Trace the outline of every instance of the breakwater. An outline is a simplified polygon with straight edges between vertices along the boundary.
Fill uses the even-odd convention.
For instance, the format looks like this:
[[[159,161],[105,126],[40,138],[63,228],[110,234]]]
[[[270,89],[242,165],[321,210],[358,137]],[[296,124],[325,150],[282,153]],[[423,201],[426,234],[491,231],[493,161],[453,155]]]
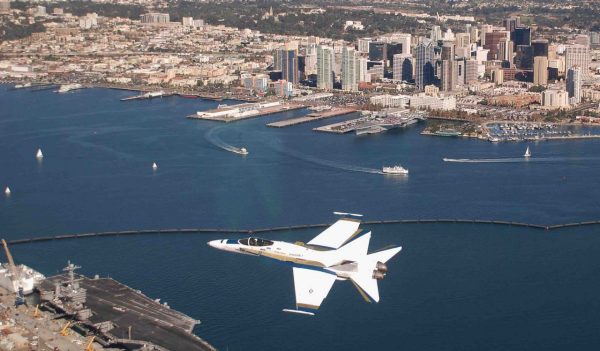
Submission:
[[[324,223],[320,224],[312,224],[285,226],[253,229],[234,229],[212,228],[184,228],[132,230],[79,233],[48,236],[41,236],[11,240],[7,242],[12,245],[50,241],[77,239],[96,237],[108,237],[132,235],[145,235],[186,233],[195,234],[211,234],[218,233],[241,234],[254,235],[254,234],[297,230],[317,228],[324,228],[329,226],[333,223]],[[433,224],[437,223],[442,224],[482,224],[499,225],[531,228],[548,231],[571,227],[598,225],[600,224],[600,220],[596,221],[577,222],[552,225],[545,225],[517,222],[492,220],[448,219],[394,219],[390,220],[381,220],[367,221],[361,222],[365,225],[404,224]]]

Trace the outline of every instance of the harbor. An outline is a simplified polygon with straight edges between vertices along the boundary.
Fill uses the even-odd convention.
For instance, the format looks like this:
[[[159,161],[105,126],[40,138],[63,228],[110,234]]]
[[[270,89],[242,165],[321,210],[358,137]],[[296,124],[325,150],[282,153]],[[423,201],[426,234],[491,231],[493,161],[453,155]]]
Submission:
[[[305,116],[274,122],[267,124],[268,127],[282,128],[300,124],[307,123],[324,119],[336,117],[345,115],[353,113],[357,111],[355,108],[330,108],[325,110],[312,112]]]

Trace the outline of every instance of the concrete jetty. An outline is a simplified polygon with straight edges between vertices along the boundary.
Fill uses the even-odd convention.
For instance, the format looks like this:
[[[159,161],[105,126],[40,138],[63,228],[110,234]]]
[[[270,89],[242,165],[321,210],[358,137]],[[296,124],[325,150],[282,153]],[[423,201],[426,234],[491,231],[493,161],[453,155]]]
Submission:
[[[302,117],[295,118],[279,121],[273,122],[266,125],[270,127],[281,128],[320,120],[349,114],[358,111],[354,108],[333,108],[326,111],[314,112]]]
[[[206,111],[199,111],[195,114],[187,116],[187,118],[194,119],[199,119],[222,122],[233,122],[253,118],[264,116],[277,113],[301,109],[306,106],[302,104],[292,103],[291,104],[274,101],[275,102],[251,103],[246,103],[223,107]]]

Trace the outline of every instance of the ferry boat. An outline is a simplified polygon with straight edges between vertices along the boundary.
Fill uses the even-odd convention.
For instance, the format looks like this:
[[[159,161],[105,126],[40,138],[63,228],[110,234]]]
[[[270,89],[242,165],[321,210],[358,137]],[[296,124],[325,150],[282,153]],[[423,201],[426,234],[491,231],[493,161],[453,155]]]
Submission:
[[[408,170],[399,165],[395,165],[397,166],[387,167],[384,166],[382,169],[382,173],[385,174],[403,175],[407,175],[409,172]]]
[[[528,146],[523,156],[526,158],[527,158],[531,157],[531,153],[529,148]]]

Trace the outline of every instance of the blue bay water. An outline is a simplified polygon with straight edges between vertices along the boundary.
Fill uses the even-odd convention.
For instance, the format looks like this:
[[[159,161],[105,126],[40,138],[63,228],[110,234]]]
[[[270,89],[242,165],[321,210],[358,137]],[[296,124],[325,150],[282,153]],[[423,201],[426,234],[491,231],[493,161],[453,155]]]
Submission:
[[[252,228],[334,221],[332,210],[364,213],[366,220],[405,218],[479,218],[549,224],[599,219],[600,141],[542,142],[528,144],[535,158],[547,158],[546,162],[474,163],[446,163],[442,157],[477,159],[519,158],[527,145],[419,136],[422,126],[370,137],[316,133],[310,129],[327,121],[281,129],[266,128],[267,122],[302,115],[302,110],[230,124],[185,119],[186,114],[215,107],[219,103],[173,97],[148,101],[118,101],[132,93],[91,88],[66,94],[9,90],[1,85],[0,98],[0,187],[10,186],[13,195],[0,199],[0,234],[6,239],[70,233],[151,228]],[[283,314],[280,309],[294,306],[292,275],[288,267],[269,261],[215,251],[205,243],[224,235],[184,234],[89,239],[13,246],[15,257],[49,275],[57,272],[69,258],[82,266],[85,274],[110,275],[204,322],[195,331],[221,349],[238,350],[278,349],[355,350],[372,349],[445,350],[594,348],[600,346],[598,289],[600,239],[597,227],[582,227],[551,231],[491,225],[374,225],[373,250],[391,243],[405,248],[391,263],[390,275],[380,284],[382,302],[376,305],[364,303],[351,284],[338,281],[315,319]],[[368,172],[399,162],[411,171],[407,178],[396,178]],[[272,239],[308,241],[319,230],[265,234]],[[245,158],[222,149],[227,146],[246,147],[251,153]],[[46,156],[40,163],[33,157],[40,146]],[[159,163],[157,172],[151,170],[152,161]]]

